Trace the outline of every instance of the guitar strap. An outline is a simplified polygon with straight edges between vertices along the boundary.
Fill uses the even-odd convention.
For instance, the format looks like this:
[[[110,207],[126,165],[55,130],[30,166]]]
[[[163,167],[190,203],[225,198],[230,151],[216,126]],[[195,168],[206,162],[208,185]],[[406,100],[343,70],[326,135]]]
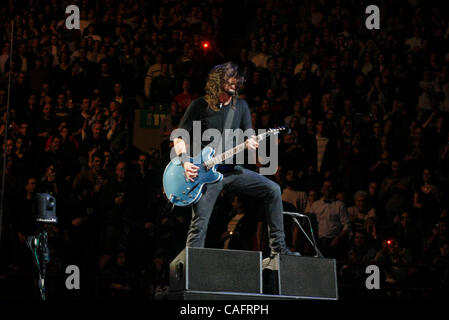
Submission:
[[[231,104],[228,108],[230,109],[229,110],[227,114],[223,129],[222,140],[224,137],[224,150],[223,150],[223,146],[221,151],[226,151],[232,147],[232,141],[229,141],[228,137],[229,137],[230,130],[225,131],[227,130],[225,129],[231,129],[233,118],[234,120],[235,108],[236,110],[237,97],[233,97],[231,103]]]

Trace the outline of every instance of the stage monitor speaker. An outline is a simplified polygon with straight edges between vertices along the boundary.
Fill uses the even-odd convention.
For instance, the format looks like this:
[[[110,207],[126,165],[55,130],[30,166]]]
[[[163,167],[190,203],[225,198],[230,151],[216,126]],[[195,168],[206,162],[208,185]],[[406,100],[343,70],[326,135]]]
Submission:
[[[220,292],[262,293],[262,253],[257,251],[232,250],[201,248],[194,248],[186,247],[170,264],[170,291],[190,290],[197,291]]]
[[[336,263],[335,259],[282,255],[277,255],[272,259],[268,258],[263,260],[264,294],[277,294],[285,296],[293,296],[314,299],[337,300],[338,298]]]
[[[44,193],[36,193],[35,198],[37,209],[37,214],[35,218],[37,222],[49,224],[57,224],[56,209],[56,201],[55,197],[50,194]]]

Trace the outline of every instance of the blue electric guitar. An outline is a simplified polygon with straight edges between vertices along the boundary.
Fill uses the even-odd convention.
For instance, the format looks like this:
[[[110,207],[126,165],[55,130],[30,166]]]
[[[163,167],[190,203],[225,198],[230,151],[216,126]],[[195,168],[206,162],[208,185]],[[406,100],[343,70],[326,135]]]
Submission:
[[[204,191],[205,184],[215,183],[223,179],[223,175],[215,169],[218,165],[227,159],[246,149],[246,143],[244,142],[214,157],[215,151],[212,147],[205,147],[195,158],[190,158],[190,162],[199,167],[198,175],[193,182],[186,178],[184,170],[179,157],[175,157],[166,167],[163,176],[163,184],[164,192],[169,201],[175,205],[183,207],[192,205],[199,201]],[[289,128],[281,127],[279,128],[271,129],[255,137],[257,142],[261,141],[271,134],[277,134]]]

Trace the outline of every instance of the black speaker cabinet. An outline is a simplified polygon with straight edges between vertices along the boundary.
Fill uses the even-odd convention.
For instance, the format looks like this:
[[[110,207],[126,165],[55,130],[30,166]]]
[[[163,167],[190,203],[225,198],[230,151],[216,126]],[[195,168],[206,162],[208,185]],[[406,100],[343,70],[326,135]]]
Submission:
[[[222,292],[230,292],[253,293],[262,294],[262,253],[255,251],[232,250],[201,248],[194,248],[186,247],[170,264],[170,291],[190,290],[195,291]]]
[[[263,273],[264,283],[263,288],[264,294],[277,294],[285,296],[293,296],[310,299],[338,300],[338,295],[337,278],[336,263],[335,259],[308,257],[303,257],[284,255],[276,255],[273,259],[267,258],[263,260]]]
[[[37,214],[35,218],[35,221],[49,224],[52,223],[57,223],[56,210],[56,199],[52,195],[45,193],[37,193],[35,196],[35,200],[37,208]]]

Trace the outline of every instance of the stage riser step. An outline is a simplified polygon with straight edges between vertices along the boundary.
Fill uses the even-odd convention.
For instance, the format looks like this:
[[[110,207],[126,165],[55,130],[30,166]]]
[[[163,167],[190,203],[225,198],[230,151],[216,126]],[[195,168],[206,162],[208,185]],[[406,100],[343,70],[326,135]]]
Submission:
[[[269,259],[263,261],[264,268],[263,272],[264,284],[263,294],[277,294],[287,296],[297,296],[313,298],[338,300],[338,295],[336,261],[333,259],[280,255],[271,260],[267,268],[266,266]]]

